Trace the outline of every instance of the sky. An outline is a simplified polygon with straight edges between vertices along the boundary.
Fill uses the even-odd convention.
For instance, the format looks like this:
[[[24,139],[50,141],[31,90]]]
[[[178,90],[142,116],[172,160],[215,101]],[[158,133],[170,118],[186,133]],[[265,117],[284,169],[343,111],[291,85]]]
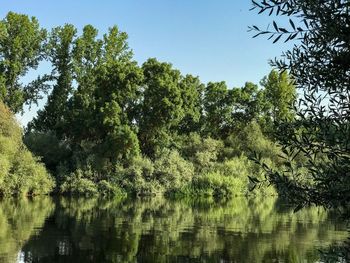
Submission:
[[[247,81],[258,83],[271,69],[268,60],[281,55],[282,51],[290,47],[286,44],[280,43],[274,44],[262,37],[252,39],[252,32],[248,32],[248,26],[253,24],[264,28],[270,23],[272,18],[265,15],[258,15],[256,11],[249,11],[252,5],[250,0],[106,0],[12,0],[1,0],[0,9],[0,17],[4,18],[9,11],[26,14],[38,18],[41,26],[48,29],[67,23],[73,24],[81,31],[84,25],[91,24],[99,30],[100,34],[105,33],[112,25],[117,25],[121,31],[127,32],[129,36],[129,46],[133,49],[134,59],[141,64],[149,58],[154,57],[161,61],[169,62],[183,73],[199,76],[203,83],[211,81],[226,81],[229,87],[240,87]],[[43,106],[43,100],[38,107],[34,106],[31,110],[26,109],[24,115],[17,116],[23,126],[34,116],[37,109]],[[40,70],[45,71],[45,65]]]

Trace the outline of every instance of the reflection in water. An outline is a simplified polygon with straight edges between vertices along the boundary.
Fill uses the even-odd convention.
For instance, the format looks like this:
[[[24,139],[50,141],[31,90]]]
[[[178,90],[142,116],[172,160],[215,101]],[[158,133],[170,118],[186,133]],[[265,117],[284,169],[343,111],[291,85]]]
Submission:
[[[92,199],[61,199],[39,198],[34,200],[8,201],[0,201],[0,261],[15,262],[19,254],[21,262],[315,262],[325,256],[317,250],[338,243],[348,238],[345,225],[332,219],[329,213],[320,208],[312,208],[304,209],[295,214],[291,210],[274,199],[254,199],[238,198],[222,203],[189,200],[171,201],[161,198],[116,201]]]
[[[39,229],[43,226],[45,220],[54,210],[54,204],[51,198],[47,197],[42,197],[39,199],[5,199],[0,201],[0,262],[11,262],[16,261],[17,255],[21,248],[30,237],[39,233]]]

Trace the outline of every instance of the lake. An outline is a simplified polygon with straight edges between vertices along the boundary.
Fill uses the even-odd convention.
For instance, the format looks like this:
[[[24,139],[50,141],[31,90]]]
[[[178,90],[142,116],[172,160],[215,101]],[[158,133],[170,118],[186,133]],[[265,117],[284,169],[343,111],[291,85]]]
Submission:
[[[176,201],[158,197],[143,199],[105,200],[98,199],[37,197],[32,199],[4,199],[0,201],[0,262],[244,262],[320,262],[324,251],[330,246],[340,244],[348,238],[347,225],[335,214],[316,207],[305,208],[293,214],[293,208],[274,198],[234,198],[230,200],[217,201],[210,199],[195,200],[191,199]]]

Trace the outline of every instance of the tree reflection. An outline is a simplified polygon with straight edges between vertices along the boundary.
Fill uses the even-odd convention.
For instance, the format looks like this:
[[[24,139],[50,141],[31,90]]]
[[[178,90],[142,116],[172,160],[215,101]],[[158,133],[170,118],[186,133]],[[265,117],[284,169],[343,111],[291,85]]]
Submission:
[[[39,230],[43,227],[45,220],[54,210],[54,204],[51,198],[47,197],[40,197],[42,198],[27,199],[23,198],[15,199],[5,199],[0,201],[0,262],[15,262],[18,254],[22,247],[28,240],[30,237],[39,234]]]
[[[30,240],[23,248],[24,258],[26,262],[204,262],[270,262],[274,261],[295,262],[316,262],[321,256],[317,249],[346,240],[347,234],[345,226],[332,220],[329,213],[320,208],[312,208],[304,209],[295,214],[289,208],[282,205],[274,198],[254,199],[238,198],[218,203],[212,200],[193,200],[171,201],[161,198],[126,200],[70,199],[63,198],[56,200],[56,211],[47,221],[39,236]]]

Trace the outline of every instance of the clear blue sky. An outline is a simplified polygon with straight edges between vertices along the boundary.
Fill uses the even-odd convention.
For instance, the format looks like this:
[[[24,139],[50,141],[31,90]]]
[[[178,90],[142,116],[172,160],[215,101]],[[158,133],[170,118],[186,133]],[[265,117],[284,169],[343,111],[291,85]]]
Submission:
[[[104,34],[111,25],[117,25],[122,31],[126,31],[129,36],[129,45],[133,50],[137,61],[142,64],[148,57],[155,57],[160,60],[170,62],[184,74],[190,73],[199,76],[203,82],[214,81],[226,81],[231,88],[241,86],[247,81],[258,83],[271,69],[268,64],[268,60],[280,55],[288,46],[281,44],[273,44],[264,38],[252,39],[252,33],[247,32],[247,27],[253,24],[267,26],[272,19],[265,15],[257,15],[257,12],[249,11],[251,4],[250,0],[109,0],[58,0],[54,1],[44,0],[2,0],[0,12],[1,17],[5,16],[8,11],[23,13],[37,17],[41,25],[48,29],[66,23],[73,23],[80,31],[85,24],[91,24],[97,28]],[[20,121],[24,124],[33,117],[37,109],[35,106],[31,112],[27,111],[24,116],[19,116]]]

